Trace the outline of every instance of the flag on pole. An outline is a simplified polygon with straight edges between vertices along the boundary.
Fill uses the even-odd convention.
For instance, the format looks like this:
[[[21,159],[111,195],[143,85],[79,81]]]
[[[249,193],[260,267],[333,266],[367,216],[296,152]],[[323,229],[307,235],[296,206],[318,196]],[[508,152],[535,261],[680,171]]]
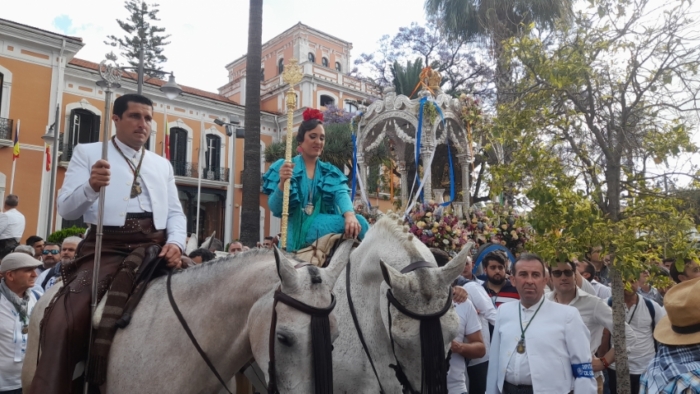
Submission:
[[[165,126],[165,140],[164,144],[165,144],[164,150],[165,154],[165,158],[170,161],[170,143],[169,126],[166,119]]]
[[[46,160],[46,170],[48,173],[51,169],[51,157],[50,146],[47,144],[45,144]]]
[[[13,154],[13,161],[15,161],[20,155],[19,135],[20,129],[20,120],[18,120],[17,123],[16,132],[14,141]]]

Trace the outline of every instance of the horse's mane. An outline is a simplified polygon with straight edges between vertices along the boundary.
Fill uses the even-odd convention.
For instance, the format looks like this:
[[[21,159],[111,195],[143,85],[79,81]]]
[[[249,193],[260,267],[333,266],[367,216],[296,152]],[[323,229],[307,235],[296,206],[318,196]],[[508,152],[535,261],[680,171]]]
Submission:
[[[393,237],[408,254],[414,256],[422,256],[421,252],[419,251],[414,243],[414,235],[409,231],[409,227],[404,224],[403,218],[396,214],[391,212],[382,216],[371,228],[372,231],[379,231],[382,236],[388,236]]]
[[[251,267],[264,260],[260,257],[272,257],[273,253],[271,249],[255,248],[247,251],[239,252],[238,254],[221,257],[175,272],[174,274],[186,276],[198,276],[209,273],[208,271],[221,269],[224,264],[229,265],[234,265],[244,267]]]

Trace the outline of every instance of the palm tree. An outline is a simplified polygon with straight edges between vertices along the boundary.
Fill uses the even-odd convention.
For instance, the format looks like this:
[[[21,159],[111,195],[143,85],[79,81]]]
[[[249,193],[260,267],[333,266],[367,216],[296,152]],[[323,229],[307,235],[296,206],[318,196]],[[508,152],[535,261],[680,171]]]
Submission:
[[[246,86],[245,115],[245,131],[244,168],[242,176],[243,189],[242,196],[241,228],[240,241],[246,245],[252,247],[259,241],[260,227],[260,211],[259,213],[261,183],[260,121],[260,71],[262,43],[262,0],[250,0],[249,15],[248,50],[247,50],[246,73],[248,82]]]
[[[392,82],[396,90],[397,95],[404,95],[410,97],[420,80],[420,74],[423,68],[423,63],[421,58],[417,58],[414,62],[408,61],[405,66],[401,65],[397,60],[391,67],[391,71],[393,78]]]
[[[426,0],[425,8],[428,15],[437,17],[446,33],[456,38],[471,40],[477,40],[490,45],[493,56],[497,62],[495,79],[497,90],[497,100],[499,104],[511,101],[508,94],[508,89],[512,75],[510,66],[504,57],[502,41],[515,37],[522,31],[523,27],[532,24],[540,28],[548,29],[553,27],[557,20],[570,20],[572,13],[573,0]]]

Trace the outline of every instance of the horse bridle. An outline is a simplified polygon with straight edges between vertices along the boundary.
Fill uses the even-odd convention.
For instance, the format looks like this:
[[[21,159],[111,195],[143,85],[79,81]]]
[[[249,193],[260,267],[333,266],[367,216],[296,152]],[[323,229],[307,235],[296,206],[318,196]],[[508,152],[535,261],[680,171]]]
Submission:
[[[445,306],[438,312],[423,315],[413,312],[401,304],[394,296],[390,288],[386,294],[388,302],[387,307],[390,340],[394,357],[396,364],[389,365],[395,372],[397,379],[402,386],[404,393],[416,394],[421,393],[447,393],[446,382],[436,385],[439,387],[430,387],[426,382],[425,370],[426,348],[435,348],[431,353],[441,359],[437,362],[442,364],[445,369],[447,362],[444,353],[444,347],[441,328],[440,318],[446,314],[452,306],[452,288],[449,287],[447,300]],[[393,337],[391,330],[392,325],[390,305],[394,306],[398,311],[413,319],[421,321],[421,352],[422,364],[421,368],[423,375],[421,381],[422,386],[420,391],[415,390],[411,385],[396,355]],[[346,267],[346,291],[349,307],[358,336],[372,368],[380,388],[380,394],[385,393],[363,335],[355,310],[351,294],[351,264],[349,261]],[[417,261],[403,268],[400,272],[404,274],[420,268],[427,268],[434,267],[434,263],[423,261]],[[446,381],[446,374],[438,378]],[[433,330],[423,328],[431,325]],[[432,340],[432,345],[426,342]],[[439,341],[439,346],[434,345]]]
[[[336,305],[336,298],[331,292],[331,304],[325,308],[314,307],[297,300],[281,291],[281,284],[274,294],[274,299],[269,341],[269,360],[268,371],[269,379],[268,394],[277,394],[275,360],[275,345],[277,317],[276,306],[279,301],[301,312],[311,316],[311,325],[312,349],[314,369],[315,389],[315,394],[333,394],[332,363],[332,343],[329,316]]]
[[[280,285],[274,293],[274,298],[269,347],[270,356],[269,367],[269,377],[268,394],[278,394],[275,379],[275,359],[274,348],[277,318],[276,307],[278,301],[311,316],[312,320],[311,326],[312,332],[312,350],[314,357],[315,394],[332,394],[332,346],[329,317],[336,304],[335,296],[331,292],[331,304],[325,308],[316,308],[297,300],[290,296],[283,293]],[[204,361],[228,393],[232,394],[225,382],[213,364],[196,339],[175,301],[172,294],[171,283],[172,269],[168,274],[166,285],[168,298],[172,308],[187,335]],[[306,265],[301,265],[294,268],[300,268]]]

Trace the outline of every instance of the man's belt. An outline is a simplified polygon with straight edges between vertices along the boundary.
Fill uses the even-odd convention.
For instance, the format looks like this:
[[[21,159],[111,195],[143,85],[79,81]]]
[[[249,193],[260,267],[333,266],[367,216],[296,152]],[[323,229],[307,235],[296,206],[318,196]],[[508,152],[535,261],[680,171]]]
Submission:
[[[127,213],[125,224],[122,226],[103,226],[103,232],[107,234],[126,234],[140,232],[147,234],[157,231],[156,230],[152,219],[154,215],[150,212],[142,212],[140,213]],[[93,233],[97,230],[97,226],[91,223],[90,228],[90,232]]]
[[[534,394],[533,387],[532,385],[515,385],[504,381],[503,390],[503,394]]]

